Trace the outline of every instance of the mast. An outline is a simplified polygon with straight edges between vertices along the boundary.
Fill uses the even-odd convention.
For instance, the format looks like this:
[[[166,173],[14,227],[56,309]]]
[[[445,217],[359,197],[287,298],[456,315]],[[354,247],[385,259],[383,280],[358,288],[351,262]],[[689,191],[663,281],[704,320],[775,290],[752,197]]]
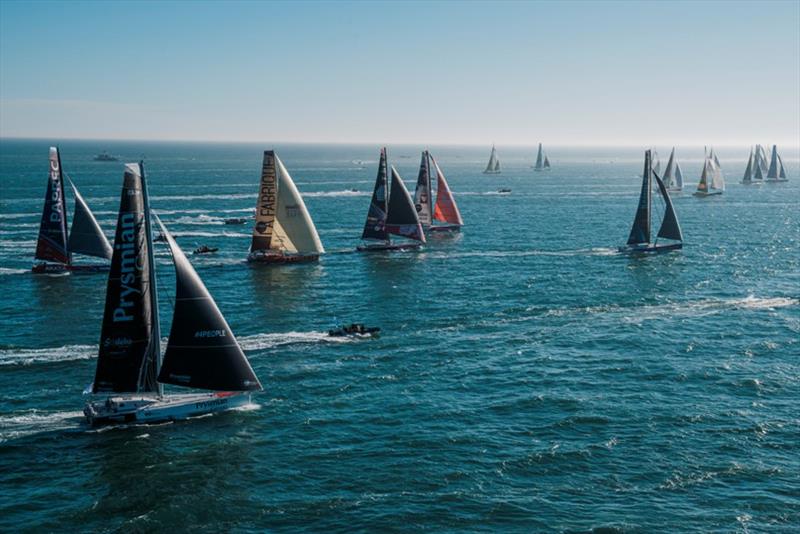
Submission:
[[[425,227],[432,225],[432,211],[431,207],[432,199],[432,182],[430,174],[430,158],[428,150],[422,152],[421,160],[415,192],[414,199],[415,208],[419,216],[421,224]]]
[[[150,352],[150,358],[155,360],[148,365],[146,357],[143,363],[140,381],[144,388],[155,386],[158,397],[163,395],[163,385],[156,380],[161,367],[161,352],[160,343],[161,339],[158,300],[157,279],[154,249],[152,237],[151,216],[146,176],[142,160],[138,164],[141,178],[142,197],[144,212],[145,235],[148,252],[147,254],[150,277],[148,287],[152,310],[152,341],[154,348]]]
[[[651,190],[652,173],[651,160],[651,150],[646,150],[645,157],[642,184],[639,201],[632,228],[627,243],[629,245],[649,244],[651,240],[651,203],[652,199]]]

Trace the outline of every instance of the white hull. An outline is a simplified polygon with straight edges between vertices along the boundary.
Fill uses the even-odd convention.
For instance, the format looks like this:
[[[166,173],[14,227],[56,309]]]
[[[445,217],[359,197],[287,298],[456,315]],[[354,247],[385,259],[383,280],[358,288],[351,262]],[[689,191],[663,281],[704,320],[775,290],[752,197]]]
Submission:
[[[128,395],[110,396],[102,400],[94,400],[87,403],[83,412],[91,425],[122,423],[154,423],[178,420],[200,415],[223,411],[247,405],[251,402],[251,394],[247,392],[214,392],[206,393],[165,395],[160,397],[154,395]]]

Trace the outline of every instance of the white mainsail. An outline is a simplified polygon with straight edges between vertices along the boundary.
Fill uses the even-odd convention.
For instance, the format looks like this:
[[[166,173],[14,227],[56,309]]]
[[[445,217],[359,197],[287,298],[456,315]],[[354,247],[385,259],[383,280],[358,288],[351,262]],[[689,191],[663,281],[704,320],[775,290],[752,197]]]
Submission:
[[[498,174],[501,172],[500,167],[500,163],[495,146],[493,144],[489,161],[486,168],[483,172],[485,174]]]

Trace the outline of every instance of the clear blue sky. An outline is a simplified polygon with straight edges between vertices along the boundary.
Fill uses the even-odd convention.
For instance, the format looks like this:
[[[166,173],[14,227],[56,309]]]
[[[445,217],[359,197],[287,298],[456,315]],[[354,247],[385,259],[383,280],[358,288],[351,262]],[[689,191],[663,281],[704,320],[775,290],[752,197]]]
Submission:
[[[0,0],[0,137],[367,142],[433,144],[532,144],[541,140],[551,144],[747,144],[759,142],[800,145],[800,2],[534,2],[526,3],[438,2],[290,2],[23,2]]]

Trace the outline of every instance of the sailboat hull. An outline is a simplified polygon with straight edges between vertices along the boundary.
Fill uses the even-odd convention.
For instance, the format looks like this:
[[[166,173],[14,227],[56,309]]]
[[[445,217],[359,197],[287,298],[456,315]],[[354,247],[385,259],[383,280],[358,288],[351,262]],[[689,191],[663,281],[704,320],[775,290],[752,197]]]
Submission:
[[[711,191],[709,192],[697,191],[693,193],[693,196],[700,197],[706,197],[710,196],[721,195],[723,191]]]
[[[396,244],[390,243],[380,243],[376,244],[359,245],[357,248],[358,251],[367,252],[385,251],[406,250],[413,250],[421,248],[421,243],[400,243]]]
[[[36,274],[47,274],[68,272],[91,273],[101,273],[108,272],[110,268],[110,265],[71,265],[66,264],[41,262],[33,265],[31,271]]]
[[[501,174],[501,171],[483,171],[483,174]]]
[[[682,243],[670,243],[672,244],[658,245],[649,244],[635,245],[628,245],[618,248],[618,252],[625,254],[644,254],[665,252],[682,249]]]
[[[461,225],[455,224],[441,224],[437,225],[433,225],[425,229],[430,232],[459,232],[461,229]]]
[[[319,254],[287,254],[275,251],[263,252],[259,251],[259,252],[248,254],[248,262],[254,263],[273,264],[283,264],[302,263],[315,262],[319,260]]]
[[[107,424],[132,423],[159,423],[184,419],[197,416],[219,412],[241,407],[251,403],[251,394],[247,392],[214,392],[210,393],[184,394],[159,396],[136,395],[109,397],[102,401],[90,401],[85,405],[84,414],[91,425],[95,426]]]

